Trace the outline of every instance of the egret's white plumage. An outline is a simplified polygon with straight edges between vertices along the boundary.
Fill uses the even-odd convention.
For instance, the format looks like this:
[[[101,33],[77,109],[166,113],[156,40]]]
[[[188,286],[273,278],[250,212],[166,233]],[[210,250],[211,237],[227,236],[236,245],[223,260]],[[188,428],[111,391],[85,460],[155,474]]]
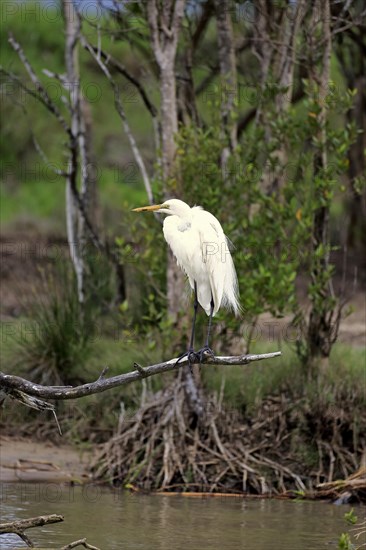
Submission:
[[[213,308],[212,315],[215,315],[221,306],[232,308],[236,315],[240,310],[238,295],[238,283],[234,265],[229,249],[229,244],[219,221],[210,213],[197,206],[191,207],[181,200],[175,199],[170,199],[159,205],[135,209],[136,211],[153,210],[168,214],[164,221],[163,228],[164,236],[179,264],[188,277],[192,291],[196,282],[198,301],[207,314],[211,314],[211,299],[213,298]]]

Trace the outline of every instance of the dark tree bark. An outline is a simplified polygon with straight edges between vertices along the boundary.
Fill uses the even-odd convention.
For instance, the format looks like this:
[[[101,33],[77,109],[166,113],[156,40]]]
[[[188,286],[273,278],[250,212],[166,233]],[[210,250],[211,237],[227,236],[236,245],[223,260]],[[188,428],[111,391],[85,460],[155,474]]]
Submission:
[[[222,129],[224,134],[227,138],[230,150],[234,151],[237,145],[237,129],[236,120],[233,115],[237,109],[238,96],[236,58],[233,28],[231,18],[231,6],[233,6],[231,0],[215,0],[215,8],[217,29],[218,53],[221,82],[221,111]],[[222,165],[226,164],[225,158],[229,153],[228,149],[223,154]]]
[[[312,255],[313,263],[311,278],[313,284],[321,287],[319,291],[323,298],[320,304],[320,300],[312,301],[307,334],[309,359],[312,364],[317,358],[323,359],[322,364],[326,366],[332,345],[335,341],[339,322],[339,315],[337,315],[338,321],[334,325],[334,309],[329,307],[329,299],[332,293],[331,281],[325,280],[321,274],[329,270],[329,252],[323,253],[317,261],[316,252],[321,248],[326,252],[329,247],[329,225],[330,201],[324,201],[323,196],[319,196],[320,192],[324,196],[324,189],[315,188],[315,198],[320,205],[314,213],[313,223],[312,244],[313,251]],[[322,54],[321,63],[317,66],[309,67],[311,79],[318,88],[320,110],[318,116],[318,124],[319,130],[318,141],[321,145],[316,150],[314,156],[314,179],[324,173],[328,163],[326,145],[326,99],[330,75],[330,64],[332,41],[330,25],[330,9],[329,0],[318,0],[310,21],[310,31],[314,32],[321,24],[322,36]],[[310,48],[318,48],[314,36],[310,35]]]
[[[363,28],[348,29],[344,35],[340,33],[336,35],[335,52],[339,61],[348,88],[356,90],[353,107],[347,113],[347,119],[349,123],[354,121],[359,131],[355,142],[351,145],[348,156],[349,160],[349,196],[347,200],[347,208],[349,215],[346,240],[347,246],[357,254],[358,250],[362,253],[366,246],[366,189],[357,190],[357,182],[359,178],[365,178],[366,167],[365,160],[366,139],[366,27],[364,24]]]
[[[179,33],[184,12],[185,0],[163,0],[159,6],[155,0],[148,0],[146,7],[152,48],[159,71],[159,81],[161,105],[162,160],[163,176],[166,181],[172,176],[175,152],[175,146],[174,137],[178,129],[175,68],[175,63]]]
[[[257,13],[252,44],[253,53],[259,59],[259,76],[260,96],[255,115],[256,124],[264,128],[265,140],[268,144],[272,139],[271,116],[274,108],[275,115],[279,117],[288,110],[293,100],[294,90],[294,74],[297,57],[297,51],[299,40],[299,32],[300,26],[305,16],[306,8],[306,0],[299,0],[296,4],[288,2],[282,5],[276,5],[264,0],[259,0],[256,7]],[[264,170],[262,181],[263,188],[269,193],[276,193],[284,184],[284,172],[283,167],[287,164],[288,154],[285,145],[271,153],[278,161],[276,170]],[[268,109],[268,96],[271,103]]]

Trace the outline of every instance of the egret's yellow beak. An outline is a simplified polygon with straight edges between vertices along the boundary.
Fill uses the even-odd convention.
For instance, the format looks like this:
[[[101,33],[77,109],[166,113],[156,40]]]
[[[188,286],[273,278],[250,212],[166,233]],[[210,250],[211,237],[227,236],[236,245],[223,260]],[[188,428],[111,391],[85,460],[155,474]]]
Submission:
[[[163,206],[163,204],[159,204],[161,205],[155,205],[147,206],[136,208],[135,207],[132,211],[136,212],[155,211],[156,211],[162,208]]]

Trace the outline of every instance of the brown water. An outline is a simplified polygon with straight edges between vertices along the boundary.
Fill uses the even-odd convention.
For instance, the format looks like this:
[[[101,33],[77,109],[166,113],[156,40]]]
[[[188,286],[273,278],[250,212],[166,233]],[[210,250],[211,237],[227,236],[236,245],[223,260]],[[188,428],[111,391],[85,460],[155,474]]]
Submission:
[[[95,486],[73,487],[55,484],[3,483],[1,487],[1,520],[6,521],[53,513],[65,515],[65,522],[26,531],[37,547],[56,548],[86,536],[88,542],[104,550],[184,550],[322,550],[337,549],[337,540],[341,532],[347,530],[343,517],[349,506],[337,506],[323,502],[281,501],[277,500],[249,500],[221,498],[190,498],[178,496],[149,496],[125,493]],[[15,535],[0,536],[0,549],[22,548],[26,545]],[[359,508],[356,512],[361,517],[366,510]]]

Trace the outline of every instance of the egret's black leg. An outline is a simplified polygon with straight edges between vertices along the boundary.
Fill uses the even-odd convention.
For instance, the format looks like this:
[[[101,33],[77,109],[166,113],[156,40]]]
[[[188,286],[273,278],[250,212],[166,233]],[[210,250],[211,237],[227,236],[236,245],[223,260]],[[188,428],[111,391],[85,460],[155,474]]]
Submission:
[[[210,312],[208,326],[207,334],[206,336],[205,347],[209,349],[209,339],[211,330],[213,313],[214,309],[214,301],[212,295],[211,296],[211,300],[210,307],[211,305]]]
[[[191,363],[191,359],[197,359],[194,351],[194,347],[195,327],[198,307],[197,288],[196,280],[194,282],[194,310],[190,342],[188,351],[181,355],[177,360],[176,364],[180,362],[183,358],[187,357],[190,368],[193,361]]]
[[[194,345],[195,327],[197,314],[198,306],[197,289],[197,285],[195,280],[194,282],[194,311],[192,327],[190,343],[189,350],[193,353]]]
[[[211,330],[213,313],[214,309],[214,301],[212,296],[211,294],[210,312],[208,326],[206,338],[204,347],[199,350],[196,354],[199,358],[199,359],[201,363],[203,359],[206,354],[210,354],[210,355],[214,356],[214,351],[210,348],[209,343],[210,334]]]

